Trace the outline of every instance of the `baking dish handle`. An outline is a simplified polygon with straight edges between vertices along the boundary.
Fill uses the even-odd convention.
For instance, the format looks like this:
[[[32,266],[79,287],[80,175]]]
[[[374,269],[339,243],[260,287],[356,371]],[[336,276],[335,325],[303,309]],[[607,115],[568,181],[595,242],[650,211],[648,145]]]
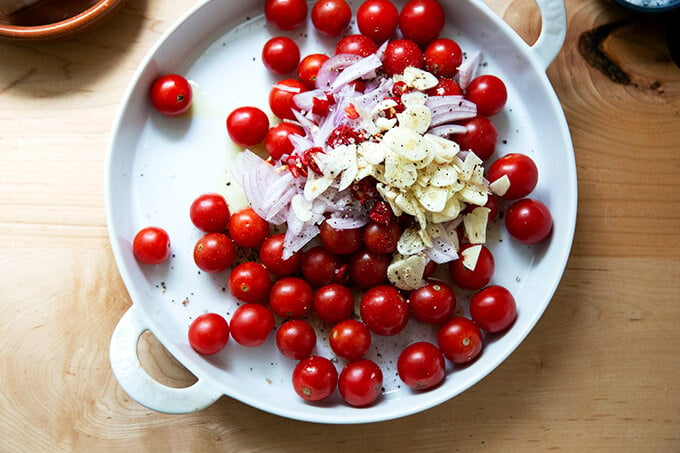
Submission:
[[[566,9],[564,0],[535,0],[540,10],[542,21],[542,27],[538,38],[531,48],[545,71],[557,55],[562,47],[566,37],[567,23]]]
[[[211,386],[204,380],[198,379],[193,385],[183,388],[173,388],[160,383],[154,379],[144,370],[137,354],[138,342],[140,337],[148,328],[133,305],[122,316],[114,330],[110,344],[110,361],[115,376],[121,386],[127,394],[141,404],[155,411],[174,414],[188,413],[200,410],[212,404],[221,396],[221,392]]]

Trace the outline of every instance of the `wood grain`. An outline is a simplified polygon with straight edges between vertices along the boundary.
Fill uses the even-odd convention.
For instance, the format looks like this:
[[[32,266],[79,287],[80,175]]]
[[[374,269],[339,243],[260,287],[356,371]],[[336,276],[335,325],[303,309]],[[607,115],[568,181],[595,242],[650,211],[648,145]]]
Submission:
[[[433,409],[403,419],[363,426],[328,426],[285,420],[225,397],[200,413],[173,416],[151,412],[130,399],[113,378],[107,358],[111,331],[130,302],[112,258],[105,226],[102,177],[110,125],[127,82],[150,46],[193,2],[132,1],[107,24],[87,35],[67,42],[35,44],[0,42],[0,159],[0,303],[3,311],[0,334],[0,451],[163,451],[335,451],[548,451],[680,451],[680,338],[677,334],[680,294],[680,73],[665,44],[672,19],[636,16],[602,1],[567,0],[569,27],[565,46],[547,72],[565,110],[574,143],[579,176],[579,214],[573,252],[563,279],[548,310],[524,343],[492,374],[464,394]],[[194,379],[149,335],[140,342],[141,359],[151,374],[169,385],[185,386]],[[601,51],[631,78],[628,84],[617,83],[588,63],[578,48],[582,34],[610,23],[622,23],[601,42]],[[528,0],[490,0],[489,5],[531,43],[539,32],[537,8]]]

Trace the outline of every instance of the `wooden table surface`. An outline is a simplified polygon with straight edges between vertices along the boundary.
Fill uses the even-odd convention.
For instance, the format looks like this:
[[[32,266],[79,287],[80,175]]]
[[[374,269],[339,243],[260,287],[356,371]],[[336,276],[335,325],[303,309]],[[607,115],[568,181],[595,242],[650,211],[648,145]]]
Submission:
[[[282,419],[225,397],[204,411],[185,415],[166,415],[150,411],[128,398],[111,373],[108,352],[111,331],[131,302],[113,260],[105,225],[103,179],[107,141],[114,115],[129,79],[151,45],[194,1],[133,0],[106,24],[88,34],[66,42],[37,44],[0,42],[0,327],[0,451],[112,450],[177,451],[302,451],[322,447],[329,451],[375,450],[396,451],[546,450],[591,451],[680,451],[680,116],[680,64],[677,28],[679,17],[641,17],[599,0],[567,0],[569,23],[566,44],[547,72],[563,105],[574,142],[579,178],[579,213],[573,249],[564,277],[547,311],[525,342],[496,370],[464,394],[430,410],[398,420],[362,426],[326,426]],[[182,386],[192,380],[151,335],[144,335],[140,353],[149,372],[162,382]],[[531,43],[540,29],[536,6],[527,0],[492,0],[488,4]]]

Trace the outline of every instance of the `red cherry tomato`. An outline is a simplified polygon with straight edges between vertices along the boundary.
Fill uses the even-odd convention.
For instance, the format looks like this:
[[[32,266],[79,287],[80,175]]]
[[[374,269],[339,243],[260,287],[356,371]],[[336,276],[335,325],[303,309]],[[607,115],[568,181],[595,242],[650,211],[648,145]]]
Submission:
[[[425,69],[438,77],[450,78],[454,76],[458,73],[458,69],[463,60],[463,53],[459,45],[453,40],[446,38],[440,38],[429,44],[425,50],[424,55],[424,59]]]
[[[537,185],[538,179],[538,169],[534,162],[529,156],[518,153],[511,153],[501,157],[492,163],[487,172],[487,178],[490,182],[494,182],[504,176],[508,177],[510,184],[508,189],[504,194],[500,195],[502,199],[513,200],[519,199],[525,197],[531,193]]]
[[[292,123],[287,122],[283,122],[271,127],[265,138],[265,146],[269,154],[273,159],[278,160],[284,155],[288,155],[293,151],[294,147],[293,143],[290,140],[289,136],[295,134],[295,135],[304,136],[304,132],[302,128]]]
[[[274,283],[269,294],[269,304],[274,313],[282,317],[289,318],[301,318],[311,311],[313,302],[313,291],[311,285],[306,281],[300,278],[294,277],[284,277]]]
[[[508,209],[505,216],[505,225],[508,232],[515,240],[525,244],[535,244],[541,242],[547,238],[551,231],[553,225],[552,216],[547,206],[538,200],[530,199],[524,199],[514,202]]]
[[[305,56],[301,61],[297,69],[297,75],[301,82],[305,85],[307,89],[312,89],[316,88],[316,80],[321,66],[330,58],[326,55],[317,53]]]
[[[320,33],[330,36],[338,36],[344,32],[348,27],[352,17],[351,9],[348,3],[344,0],[317,0],[312,9],[311,14],[311,19],[314,26]]]
[[[479,328],[474,322],[467,318],[463,317],[454,317],[441,326],[437,333],[437,340],[439,348],[447,359],[456,364],[464,364],[472,361],[480,354],[483,348],[483,337]]]
[[[300,360],[311,355],[315,347],[317,338],[314,329],[308,322],[298,319],[292,319],[282,324],[276,332],[276,345],[280,352],[285,356],[291,359]]]
[[[337,255],[331,253],[321,246],[315,246],[302,253],[301,270],[303,275],[313,286],[322,286],[330,283],[334,283],[342,282],[345,277],[345,270],[346,266]]]
[[[399,39],[390,42],[386,48],[383,63],[383,69],[387,75],[391,76],[403,73],[406,67],[413,66],[411,67],[422,68],[424,63],[423,53],[415,42],[405,39]]]
[[[292,112],[295,107],[293,99],[294,96],[307,90],[306,86],[301,82],[295,79],[285,79],[276,83],[270,92],[268,100],[270,108],[275,115],[282,119],[296,119]]]
[[[461,247],[459,255],[459,259],[449,262],[449,274],[452,281],[456,286],[466,290],[477,290],[487,285],[493,275],[495,268],[495,264],[493,256],[487,247],[481,244],[467,244]],[[472,247],[481,247],[477,262],[473,270],[468,269],[463,263],[463,252]]]
[[[271,287],[271,282],[269,274],[265,268],[260,263],[252,262],[244,262],[235,267],[229,275],[228,286],[232,295],[237,299],[244,302],[261,302],[265,300],[269,294]]]
[[[308,9],[306,0],[267,0],[264,9],[265,16],[268,22],[276,28],[283,30],[292,30],[297,28],[305,23]]]
[[[207,273],[216,273],[221,272],[229,268],[233,263],[235,256],[236,250],[232,240],[226,234],[214,232],[212,233],[207,233],[200,238],[195,245],[193,253],[194,261],[198,268]]]
[[[367,0],[362,3],[357,12],[356,20],[360,32],[375,42],[380,44],[389,39],[395,33],[399,20],[399,12],[396,6],[390,0]]]
[[[264,140],[269,129],[269,119],[264,111],[258,108],[249,106],[237,108],[229,114],[226,120],[226,125],[227,131],[232,141],[238,145],[244,147],[254,146],[260,143]]]
[[[207,232],[220,232],[226,230],[229,221],[230,213],[228,205],[225,199],[222,195],[214,193],[208,193],[201,195],[194,200],[190,207],[190,219],[195,226],[202,231]]]
[[[478,114],[485,117],[493,116],[501,111],[505,105],[507,100],[507,90],[503,81],[499,78],[493,75],[481,75],[472,80],[468,85],[465,92],[465,97],[476,104]]]
[[[493,333],[505,330],[513,323],[517,316],[517,309],[515,300],[511,293],[505,288],[501,286],[495,285],[483,289],[474,295],[470,302],[470,314],[473,321],[483,330]]]
[[[408,299],[409,304],[413,317],[419,321],[429,324],[439,324],[449,319],[454,311],[456,306],[456,299],[454,291],[447,285],[442,282],[430,283],[411,292]]]
[[[464,133],[453,134],[451,139],[459,144],[462,150],[472,150],[481,160],[486,160],[494,153],[498,137],[497,130],[491,121],[487,118],[480,116],[460,122],[468,130]]]
[[[353,34],[342,38],[336,45],[335,54],[353,54],[365,57],[376,52],[378,48],[374,41],[366,36],[359,34]]]
[[[390,222],[386,224],[374,222],[370,222],[363,230],[363,241],[367,249],[373,252],[383,254],[390,254],[396,251],[398,241],[401,236],[401,230],[397,222]]]
[[[361,359],[350,362],[344,367],[340,373],[338,383],[338,389],[344,401],[355,407],[365,407],[369,406],[375,402],[382,392],[383,374],[379,366],[373,361],[366,359]]]
[[[309,401],[319,401],[329,397],[336,389],[338,378],[338,374],[334,364],[327,358],[320,356],[313,355],[300,361],[293,370],[292,379],[293,388],[300,397]]]
[[[435,96],[458,95],[462,95],[463,93],[461,89],[455,80],[447,78],[440,78],[438,84],[434,87],[425,92],[430,96]]]
[[[351,256],[348,262],[348,274],[350,281],[360,288],[369,288],[380,284],[384,282],[387,276],[387,269],[391,262],[391,256],[374,252],[367,249],[363,249]]]
[[[349,360],[354,360],[363,357],[369,350],[372,340],[370,331],[366,325],[359,321],[352,319],[347,319],[340,322],[332,327],[329,336],[329,344],[334,353],[340,357]]]
[[[269,223],[260,217],[252,208],[248,207],[235,212],[230,218],[228,228],[229,234],[236,244],[241,247],[248,248],[254,248],[260,246],[269,234]]]
[[[267,237],[260,247],[259,252],[260,262],[266,267],[268,271],[275,275],[280,277],[292,275],[299,271],[301,262],[302,254],[298,251],[285,260],[283,258],[283,248],[285,235],[282,233]]]
[[[275,323],[274,315],[268,307],[258,303],[247,303],[238,307],[233,314],[230,323],[231,335],[234,340],[239,344],[246,347],[255,347],[263,344],[274,329]]]
[[[445,360],[441,351],[432,343],[421,341],[412,344],[406,347],[400,354],[397,363],[397,369],[400,379],[409,387],[415,390],[423,390],[432,388],[442,382],[445,376]]]
[[[283,36],[270,38],[264,45],[262,51],[262,62],[269,71],[280,75],[292,73],[296,70],[300,61],[300,50],[297,44],[290,38]]]
[[[160,113],[167,116],[178,116],[188,111],[191,106],[193,95],[192,87],[186,79],[180,75],[176,74],[167,74],[159,77],[154,80],[150,89],[150,96],[153,107]]]
[[[315,292],[313,302],[313,308],[316,315],[322,322],[333,324],[349,318],[352,316],[354,309],[354,296],[348,287],[338,283],[331,283],[321,287]]]
[[[330,253],[341,255],[345,255],[354,253],[358,251],[362,244],[362,240],[363,232],[361,228],[337,229],[332,226],[325,221],[320,225],[320,238],[323,245]]]
[[[413,41],[420,45],[427,45],[438,37],[443,29],[445,22],[445,12],[437,0],[410,0],[405,4],[400,13],[399,22],[399,26],[405,38]]]
[[[132,247],[135,258],[141,262],[146,264],[157,265],[167,260],[170,256],[170,239],[168,234],[164,229],[157,227],[145,227],[138,232],[134,237]]]
[[[387,285],[381,285],[371,288],[365,292],[360,302],[360,314],[361,318],[366,325],[373,333],[383,336],[390,336],[395,335],[400,332],[406,327],[409,317],[409,309],[408,304],[398,290],[391,286]]]
[[[205,355],[212,355],[222,350],[228,342],[229,336],[229,327],[227,322],[221,315],[214,313],[206,313],[197,317],[190,325],[188,332],[188,339],[189,343],[194,350],[200,354]]]

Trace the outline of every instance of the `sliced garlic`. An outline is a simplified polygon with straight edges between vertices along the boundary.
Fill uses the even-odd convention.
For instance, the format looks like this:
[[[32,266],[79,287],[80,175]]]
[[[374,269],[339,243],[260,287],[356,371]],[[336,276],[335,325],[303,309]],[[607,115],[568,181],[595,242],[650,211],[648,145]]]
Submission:
[[[464,249],[461,253],[461,257],[463,266],[469,270],[474,271],[480,255],[482,249],[482,245],[474,245]]]
[[[507,192],[510,187],[511,183],[509,177],[506,175],[504,175],[489,184],[489,188],[496,196],[503,197]]]

